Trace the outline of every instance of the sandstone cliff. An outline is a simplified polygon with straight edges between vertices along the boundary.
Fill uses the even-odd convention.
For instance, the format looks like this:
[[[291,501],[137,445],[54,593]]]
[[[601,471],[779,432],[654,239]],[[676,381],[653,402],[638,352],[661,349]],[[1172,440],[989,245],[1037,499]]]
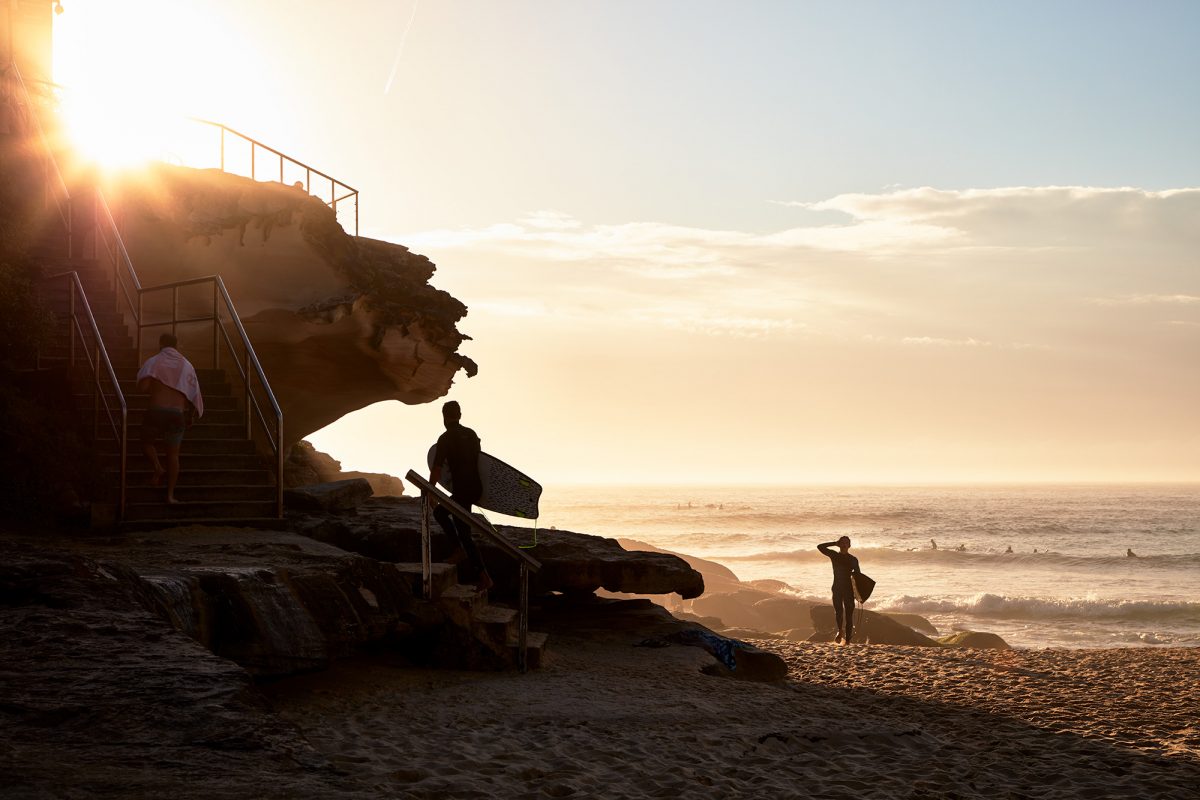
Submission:
[[[416,405],[446,395],[459,369],[474,376],[477,366],[457,349],[466,338],[455,325],[468,312],[465,304],[428,284],[436,268],[429,259],[396,244],[347,235],[325,203],[300,190],[277,183],[263,183],[217,171],[159,165],[146,180],[128,181],[113,192],[123,234],[143,287],[215,274],[222,276],[284,412],[287,445],[357,409],[389,398]],[[180,344],[200,367],[211,362],[212,324],[199,322],[179,327]],[[182,317],[210,315],[213,302],[211,287],[181,288],[178,300]],[[155,321],[170,318],[171,292],[146,295],[144,318]],[[160,328],[143,335],[151,342]]]

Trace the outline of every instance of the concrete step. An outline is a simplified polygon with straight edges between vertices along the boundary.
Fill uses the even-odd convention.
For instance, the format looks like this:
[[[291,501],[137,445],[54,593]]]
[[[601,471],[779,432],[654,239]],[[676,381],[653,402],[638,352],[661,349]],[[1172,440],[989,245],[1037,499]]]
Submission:
[[[185,433],[181,451],[182,455],[225,455],[238,456],[256,453],[255,443],[243,437],[233,438],[203,438],[204,433],[195,433],[200,426],[195,426],[192,430]],[[118,452],[119,443],[112,433],[111,426],[105,426],[103,418],[100,433],[96,441],[96,450],[103,455]],[[135,447],[139,453],[141,444],[140,437],[140,426],[129,431],[129,444],[131,452]],[[163,448],[160,442],[159,449],[161,453]]]
[[[261,467],[250,469],[202,469],[198,468],[188,469],[182,467],[183,460],[181,456],[181,470],[178,487],[238,485],[242,486],[253,485],[270,487],[274,492],[274,473]],[[129,487],[148,486],[154,474],[141,452],[140,445],[135,449],[131,447],[127,464],[127,481]],[[119,480],[119,471],[115,468],[105,469],[105,477],[109,485],[116,485]]]
[[[457,569],[455,565],[435,561],[431,565],[431,580],[432,600],[440,597],[450,588],[457,585]],[[414,596],[420,597],[423,591],[422,582],[422,567],[420,563],[404,562],[394,563],[395,568],[401,575]]]
[[[207,453],[189,452],[188,443],[185,439],[180,458],[182,474],[195,470],[262,470],[268,468],[258,454],[243,454]],[[109,452],[98,455],[105,470],[119,470],[120,455],[116,452]],[[140,453],[140,444],[134,436],[127,455],[130,461],[143,459]]]
[[[266,518],[275,517],[276,505],[273,501],[206,501],[184,502],[172,505],[165,502],[143,502],[127,503],[126,507],[125,520],[130,522],[144,520],[206,520],[223,519]]]
[[[477,592],[475,585],[465,584],[456,584],[444,590],[437,601],[438,605],[455,624],[463,628],[470,629],[476,612],[486,604],[486,598]]]
[[[233,438],[244,434],[245,429],[245,416],[239,409],[214,409],[206,407],[205,414],[197,422],[193,429],[209,426],[236,426],[238,430],[232,433]],[[145,408],[135,407],[129,409],[129,426],[140,428],[146,413]],[[91,407],[89,399],[88,410]]]
[[[187,485],[182,483],[176,487],[176,498],[185,502],[267,502],[274,503],[276,499],[276,488],[270,485]],[[127,503],[146,504],[160,504],[165,496],[165,486],[155,486],[140,484],[127,486]],[[111,494],[114,500],[116,495],[116,488]],[[147,483],[150,476],[146,475]]]
[[[510,635],[515,635],[517,631],[517,620],[518,614],[516,610],[500,606],[484,605],[475,612],[473,618],[474,625],[482,629],[485,634],[497,642],[503,643],[507,641]]]
[[[534,631],[528,631],[526,641],[526,656],[528,669],[540,669],[548,638],[548,633]],[[510,638],[506,642],[507,648],[511,651],[514,664],[518,663],[517,658],[519,650],[517,633],[514,631]]]
[[[214,394],[204,391],[205,416],[200,419],[205,419],[210,411],[219,410],[238,409],[240,405],[239,398],[228,394]],[[88,391],[75,391],[72,396],[77,410],[90,413],[93,402],[93,394]],[[148,401],[148,394],[128,393],[122,389],[125,399],[131,409],[144,409]],[[110,389],[106,394],[111,404],[113,396]],[[107,380],[102,379],[102,388],[108,388]],[[77,385],[75,389],[82,389],[82,385]]]

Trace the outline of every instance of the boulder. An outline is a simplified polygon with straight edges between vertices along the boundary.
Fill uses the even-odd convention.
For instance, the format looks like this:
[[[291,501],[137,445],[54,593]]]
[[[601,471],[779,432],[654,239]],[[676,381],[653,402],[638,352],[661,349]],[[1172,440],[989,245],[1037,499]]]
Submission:
[[[939,639],[938,641],[947,646],[981,649],[1012,649],[999,635],[993,633],[969,631],[962,631]]]
[[[766,630],[783,630],[795,628],[805,625],[810,619],[810,610],[814,603],[810,601],[788,596],[773,596],[755,602],[753,608],[759,615]]]
[[[853,642],[881,644],[941,647],[940,643],[884,615],[868,610],[856,609]],[[815,632],[809,641],[833,641],[836,633],[836,619],[832,605],[813,605],[810,611],[813,628]]]
[[[467,339],[455,326],[467,313],[466,305],[428,284],[436,270],[431,260],[396,244],[350,235],[342,228],[333,210],[318,198],[280,183],[260,182],[215,170],[198,170],[162,164],[152,168],[152,180],[128,180],[109,194],[120,213],[123,236],[143,286],[220,274],[285,415],[285,447],[351,412],[388,399],[416,405],[444,396],[460,370],[472,377],[478,367],[457,349]],[[200,369],[212,365],[212,327],[198,323],[179,326],[180,347]],[[178,302],[181,317],[201,317],[212,314],[213,292],[204,285],[180,290]],[[170,312],[172,294],[146,294],[146,312],[157,319]]]
[[[801,627],[777,632],[778,637],[786,640],[799,642],[808,640],[815,633],[811,627]]]
[[[713,593],[707,593],[692,602],[691,609],[696,615],[719,617],[727,627],[739,627],[765,631],[790,625],[770,625],[761,610],[754,605],[762,600],[772,599],[772,595],[759,589],[739,588],[733,591]]]
[[[736,591],[742,587],[742,583],[730,569],[718,563],[686,554],[663,549],[647,543],[631,539],[621,538],[617,540],[625,549],[646,552],[666,553],[682,559],[690,566],[702,575],[707,592],[729,592]]]
[[[404,492],[404,484],[400,479],[389,474],[342,470],[341,463],[329,455],[314,448],[312,444],[306,441],[299,441],[292,446],[284,463],[284,486],[290,488],[299,487],[354,478],[362,478],[368,481],[375,496],[402,496]]]
[[[939,632],[933,624],[920,615],[908,613],[888,612],[879,612],[884,615],[919,632],[933,636],[937,636]]]
[[[285,490],[284,495],[285,504],[289,508],[312,512],[336,513],[355,509],[372,495],[371,485],[363,478],[349,479],[317,484]]]

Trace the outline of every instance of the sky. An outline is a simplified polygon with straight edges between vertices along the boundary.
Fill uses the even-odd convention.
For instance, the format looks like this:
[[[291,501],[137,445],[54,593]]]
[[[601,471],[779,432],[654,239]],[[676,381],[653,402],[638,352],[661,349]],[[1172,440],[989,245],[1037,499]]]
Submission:
[[[297,3],[176,0],[169,4],[69,1],[56,26],[56,79],[81,95],[120,94],[104,106],[106,124],[170,110],[221,120],[360,189],[362,232],[426,253],[439,266],[433,282],[467,304],[462,351],[481,365],[476,378],[460,377],[450,392],[489,451],[546,483],[745,484],[1200,480],[1200,80],[1200,4],[1089,2],[555,2],[551,0]],[[363,409],[309,438],[349,468],[400,473],[417,466],[440,429],[440,402],[412,407],[392,401]],[[92,123],[86,135],[99,144],[136,137]]]

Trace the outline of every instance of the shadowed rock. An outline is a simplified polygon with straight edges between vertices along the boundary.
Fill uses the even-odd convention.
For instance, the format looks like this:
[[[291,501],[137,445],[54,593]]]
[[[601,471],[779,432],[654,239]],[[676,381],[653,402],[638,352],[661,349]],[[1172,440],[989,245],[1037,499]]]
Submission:
[[[311,485],[285,490],[284,499],[287,508],[315,512],[335,512],[351,510],[356,508],[372,496],[372,488],[365,478],[349,479]]]
[[[375,496],[402,496],[404,492],[404,484],[400,479],[389,474],[342,470],[340,462],[329,455],[314,448],[312,444],[306,441],[299,441],[292,446],[284,463],[284,485],[289,488],[293,488],[354,478],[363,478],[368,481]]]
[[[539,531],[537,546],[526,551],[543,565],[541,570],[531,576],[531,591],[535,593],[561,592],[575,595],[590,594],[599,589],[631,594],[676,594],[689,599],[704,592],[704,578],[681,558],[669,554],[626,550],[614,539],[561,530]],[[417,498],[373,498],[358,508],[356,516],[316,515],[292,519],[293,530],[320,541],[379,560],[412,562],[420,560],[420,534],[421,504]],[[500,596],[515,594],[518,584],[518,563],[487,537],[476,535],[476,540]],[[432,555],[435,560],[449,555],[455,548],[436,522],[431,522]],[[497,531],[514,546],[531,544],[534,532],[527,528],[500,526]]]

